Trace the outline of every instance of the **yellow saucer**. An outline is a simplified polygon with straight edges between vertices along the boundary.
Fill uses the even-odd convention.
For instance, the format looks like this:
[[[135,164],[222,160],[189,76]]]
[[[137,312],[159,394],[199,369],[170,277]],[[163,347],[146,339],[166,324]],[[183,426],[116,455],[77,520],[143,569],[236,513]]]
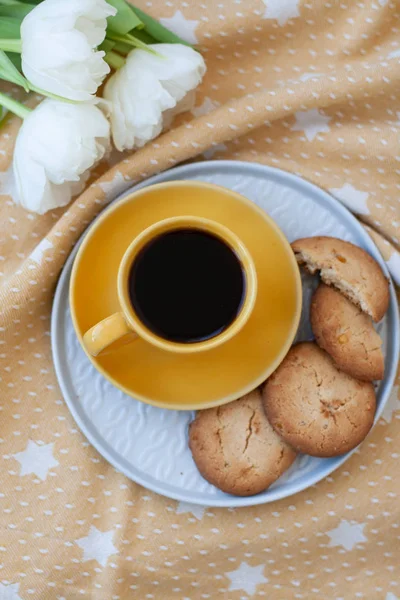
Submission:
[[[141,339],[117,343],[111,350],[96,357],[88,356],[93,364],[108,380],[130,396],[159,407],[185,410],[211,407],[235,400],[259,385],[277,368],[293,341],[299,322],[301,310],[301,280],[294,256],[286,239],[273,221],[256,205],[238,194],[210,184],[180,181],[143,188],[108,208],[91,228],[85,238],[75,261],[71,279],[70,302],[73,323],[80,342],[85,332],[99,321],[119,310],[116,280],[120,262],[131,241],[147,227],[163,219],[188,214],[213,220],[222,223],[237,235],[249,250],[256,267],[258,282],[257,300],[250,319],[237,336],[219,347],[200,353],[183,355],[164,351]]]

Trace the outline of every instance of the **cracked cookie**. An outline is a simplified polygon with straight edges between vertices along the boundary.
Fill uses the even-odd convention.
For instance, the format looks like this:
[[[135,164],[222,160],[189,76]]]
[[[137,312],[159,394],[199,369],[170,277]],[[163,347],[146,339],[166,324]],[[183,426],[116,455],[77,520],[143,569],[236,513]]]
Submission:
[[[337,369],[331,357],[314,342],[304,342],[293,346],[282,363],[266,383],[263,389],[263,402],[267,417],[274,429],[297,451],[319,457],[329,457],[346,453],[363,441],[373,424],[376,406],[375,392],[372,384],[358,380]]]
[[[259,390],[256,390],[236,401],[220,407],[199,411],[189,429],[189,445],[195,462],[200,472],[205,479],[226,493],[242,496],[254,495],[266,489],[286,471],[294,461],[296,454],[275,432],[267,420],[262,404],[261,394]]]
[[[320,284],[312,298],[310,314],[311,325],[318,345],[329,353],[338,367],[353,377],[366,381],[381,380],[384,374],[384,359],[381,347],[382,341],[375,329],[370,318],[336,289]]]
[[[389,283],[378,263],[364,250],[348,242],[332,237],[317,236],[297,240],[291,244],[298,263],[304,266],[312,275],[318,271],[323,282],[336,288],[366,313],[371,316],[374,321],[380,321],[388,309],[389,301]]]

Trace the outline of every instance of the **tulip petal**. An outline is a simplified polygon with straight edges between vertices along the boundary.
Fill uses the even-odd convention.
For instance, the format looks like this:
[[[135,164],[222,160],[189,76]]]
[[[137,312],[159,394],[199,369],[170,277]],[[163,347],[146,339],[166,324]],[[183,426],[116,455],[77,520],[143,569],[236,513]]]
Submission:
[[[25,119],[17,137],[14,153],[13,169],[18,195],[18,202],[27,209],[42,214],[47,211],[67,204],[93,166],[104,157],[109,148],[110,126],[102,111],[92,104],[72,104],[46,99],[33,111]]]

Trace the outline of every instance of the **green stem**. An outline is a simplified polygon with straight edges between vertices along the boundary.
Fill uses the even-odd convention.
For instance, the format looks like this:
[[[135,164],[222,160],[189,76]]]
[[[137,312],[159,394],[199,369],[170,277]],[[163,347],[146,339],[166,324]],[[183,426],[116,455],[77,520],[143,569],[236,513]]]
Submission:
[[[134,35],[130,34],[121,35],[115,34],[111,31],[107,31],[107,38],[117,42],[122,42],[127,44],[130,46],[139,48],[149,52],[150,53],[159,56],[159,54],[152,49],[147,46],[147,44],[138,39]]]
[[[21,3],[17,0],[1,0],[1,5],[5,6],[20,5]]]
[[[4,38],[0,39],[0,49],[6,52],[22,53],[22,43],[21,39],[13,39]]]
[[[115,44],[114,45],[113,49],[121,55],[125,57],[131,52],[132,48],[131,46],[123,42],[111,42]]]
[[[25,106],[19,102],[12,98],[0,92],[0,105],[7,109],[22,119],[23,119],[29,115],[31,111],[31,109]]]
[[[111,50],[111,51],[107,52],[104,58],[104,59],[113,69],[117,70],[123,66],[124,66],[125,62],[125,60],[122,56],[115,52]]]
[[[135,37],[141,41],[147,44],[156,44],[157,40],[144,30],[135,29]]]

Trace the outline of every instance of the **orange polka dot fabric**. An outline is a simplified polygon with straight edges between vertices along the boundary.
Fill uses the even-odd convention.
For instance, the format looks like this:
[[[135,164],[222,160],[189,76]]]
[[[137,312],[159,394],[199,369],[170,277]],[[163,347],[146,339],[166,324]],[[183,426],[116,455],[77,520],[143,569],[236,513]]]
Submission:
[[[63,401],[52,365],[50,346],[50,313],[55,283],[71,248],[95,215],[124,189],[153,174],[190,159],[234,159],[258,162],[294,172],[327,190],[359,217],[381,251],[395,281],[400,283],[400,87],[400,3],[396,0],[209,0],[189,1],[138,0],[136,4],[200,49],[209,66],[194,109],[175,122],[171,131],[111,167],[106,162],[95,171],[84,193],[68,207],[38,217],[13,204],[9,170],[19,119],[10,119],[0,131],[0,526],[0,600],[92,598],[97,600],[154,599],[182,600],[271,598],[275,599],[400,600],[400,450],[400,403],[397,382],[388,405],[373,432],[343,467],[312,488],[274,504],[242,509],[214,509],[180,503],[160,497],[131,482],[104,461],[80,433]]]

